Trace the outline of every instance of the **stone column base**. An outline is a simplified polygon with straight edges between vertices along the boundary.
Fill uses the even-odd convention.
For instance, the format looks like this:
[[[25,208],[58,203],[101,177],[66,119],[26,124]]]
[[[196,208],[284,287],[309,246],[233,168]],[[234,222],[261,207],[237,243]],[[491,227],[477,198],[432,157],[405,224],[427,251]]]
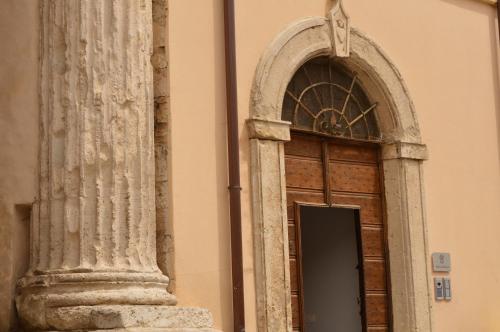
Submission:
[[[85,330],[85,332],[222,332],[211,328],[121,328],[121,329],[89,330]],[[67,332],[65,331],[58,331],[52,330],[54,331],[46,331],[49,332]]]
[[[47,308],[45,314],[45,318],[50,331],[64,331],[127,332],[218,332],[212,328],[213,322],[210,312],[206,309],[160,305],[98,305],[96,306],[81,306],[67,307]]]
[[[190,332],[201,331],[212,332],[213,321],[209,310],[198,308],[178,307],[174,296],[167,292],[168,278],[160,273],[94,272],[90,273],[55,273],[43,275],[29,275],[18,281],[18,294],[16,300],[17,309],[23,325],[29,331],[123,331]]]
[[[220,332],[222,331],[212,329],[198,328],[123,328],[123,329],[101,330],[87,330],[84,332]],[[64,332],[62,331],[46,331],[49,332]]]

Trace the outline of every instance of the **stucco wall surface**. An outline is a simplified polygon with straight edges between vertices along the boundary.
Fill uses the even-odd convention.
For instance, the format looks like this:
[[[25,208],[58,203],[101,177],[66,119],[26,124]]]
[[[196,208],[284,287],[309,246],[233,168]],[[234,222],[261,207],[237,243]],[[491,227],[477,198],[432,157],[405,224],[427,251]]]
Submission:
[[[498,310],[500,306],[500,267],[498,263],[500,224],[500,153],[497,49],[495,10],[486,4],[465,0],[343,0],[352,24],[378,43],[399,68],[408,86],[416,107],[424,143],[428,145],[431,158],[424,163],[429,251],[448,251],[452,257],[453,300],[448,303],[434,303],[433,320],[435,331],[496,331],[500,329]],[[231,296],[225,122],[224,57],[222,0],[171,1],[169,27],[171,98],[169,173],[170,183],[169,212],[175,238],[176,294],[180,304],[207,307],[213,314],[217,328],[231,331]],[[23,234],[21,221],[27,212],[14,206],[32,202],[35,196],[38,140],[38,3],[32,0],[5,0],[0,2],[0,130],[2,137],[0,152],[0,259],[4,267],[0,272],[0,299],[6,299],[11,294],[16,272],[21,270],[13,253],[22,255],[22,250],[11,250],[24,242],[15,238]],[[306,16],[323,16],[330,3],[326,0],[254,0],[236,2],[238,86],[240,129],[245,282],[247,331],[255,331],[255,296],[253,276],[253,245],[248,175],[249,143],[244,122],[248,117],[250,89],[258,61],[267,46],[288,24]],[[0,305],[0,331],[4,331],[10,320],[11,304]]]
[[[433,303],[434,331],[499,331],[500,325],[497,309],[500,305],[500,267],[498,263],[499,242],[495,239],[500,230],[500,153],[500,127],[497,38],[496,15],[494,8],[480,3],[457,0],[428,0],[424,1],[385,1],[378,8],[371,1],[348,1],[353,23],[372,37],[382,46],[399,68],[408,86],[415,105],[424,143],[428,145],[430,159],[424,163],[429,252],[450,252],[452,259],[452,271],[450,275],[452,281],[453,301]]]
[[[29,206],[35,198],[38,141],[38,35],[38,0],[6,0],[0,2],[0,131],[1,135],[0,154],[0,309],[0,331],[6,331],[15,327],[13,295],[16,280],[24,273],[27,266],[27,229],[29,221]]]
[[[226,143],[223,9],[221,0],[201,0],[190,2],[169,0],[170,104],[170,149],[169,153],[171,194],[169,198],[170,217],[172,221],[175,246],[175,293],[180,305],[200,306],[209,309],[214,317],[215,327],[227,331],[232,330],[232,314],[227,179]]]
[[[351,17],[351,23],[378,43],[398,67],[408,86],[416,107],[424,143],[429,146],[430,159],[424,163],[429,250],[451,252],[453,299],[450,303],[434,303],[433,323],[435,331],[497,331],[500,327],[497,310],[500,305],[500,268],[497,261],[500,208],[499,140],[497,46],[494,8],[483,3],[464,0],[382,0],[345,0],[344,4]],[[192,2],[170,1],[172,130],[171,150],[172,210],[176,243],[177,294],[180,301],[203,305],[212,310],[218,326],[228,330],[231,325],[230,289],[226,287],[230,280],[227,212],[224,89],[222,0],[198,1]],[[248,175],[249,143],[244,122],[248,117],[250,92],[256,66],[267,45],[289,24],[303,17],[324,15],[331,4],[324,0],[256,0],[236,2],[238,87],[242,176],[244,254],[247,330],[255,331],[255,294],[253,278],[253,245]]]
[[[415,105],[424,143],[428,145],[431,158],[424,163],[429,250],[450,252],[452,257],[452,281],[453,301],[434,303],[433,325],[435,331],[497,331],[500,327],[497,309],[500,305],[500,268],[496,262],[500,245],[495,238],[500,231],[500,210],[499,121],[496,16],[494,8],[483,3],[464,0],[431,0],[415,1],[387,0],[381,1],[359,0],[345,0],[344,5],[350,15],[352,24],[379,44],[399,68],[408,86]],[[331,3],[325,0],[305,1],[280,0],[272,1],[257,0],[237,2],[237,29],[238,85],[242,150],[243,208],[247,307],[251,307],[253,299],[252,271],[252,232],[249,190],[248,157],[248,141],[244,121],[248,117],[250,89],[258,59],[272,39],[290,23],[306,16],[323,16]],[[253,328],[254,311],[247,309],[249,331]]]

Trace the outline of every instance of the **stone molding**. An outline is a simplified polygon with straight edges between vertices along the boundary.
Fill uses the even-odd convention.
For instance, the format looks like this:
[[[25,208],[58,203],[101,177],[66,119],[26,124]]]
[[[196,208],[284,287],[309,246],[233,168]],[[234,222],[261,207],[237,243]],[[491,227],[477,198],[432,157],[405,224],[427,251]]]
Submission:
[[[486,3],[491,5],[495,5],[497,4],[497,0],[473,0],[476,1]]]
[[[288,138],[281,120],[282,102],[288,83],[298,68],[313,57],[333,54],[330,21],[323,17],[310,17],[295,22],[282,31],[264,52],[257,67],[251,94],[250,115],[248,126],[250,133],[250,174],[251,178],[255,257],[255,272],[258,332],[292,332],[287,219],[284,161],[284,143]],[[377,121],[383,136],[383,163],[389,250],[392,308],[392,325],[395,332],[428,332],[432,330],[426,241],[427,235],[424,205],[423,178],[421,164],[427,157],[426,147],[422,143],[415,110],[407,88],[398,70],[378,45],[355,28],[350,29],[350,57],[337,59],[356,72],[361,83],[370,99],[378,103]]]
[[[47,309],[47,322],[54,328],[61,331],[74,330],[91,330],[112,329],[131,328],[142,328],[146,327],[162,330],[175,328],[179,331],[215,331],[211,329],[213,323],[210,313],[205,309],[170,306],[163,306],[145,305],[141,306],[121,305],[105,305],[97,308],[90,306],[57,307]],[[69,321],[67,317],[73,317]],[[180,325],[184,329],[179,329]]]
[[[262,119],[254,118],[256,119],[249,119],[247,122],[247,126],[250,139],[255,138],[268,140],[283,141],[290,141],[290,127],[291,123],[287,121],[281,121]]]
[[[382,160],[401,159],[426,160],[428,159],[428,155],[427,146],[423,144],[412,143],[401,142],[391,143],[383,144],[382,149]]]
[[[292,332],[292,315],[290,289],[287,206],[286,205],[286,190],[284,158],[284,142],[280,141],[263,139],[251,139],[250,143],[252,198],[252,214],[253,218],[255,254],[254,259],[256,290],[258,332]]]

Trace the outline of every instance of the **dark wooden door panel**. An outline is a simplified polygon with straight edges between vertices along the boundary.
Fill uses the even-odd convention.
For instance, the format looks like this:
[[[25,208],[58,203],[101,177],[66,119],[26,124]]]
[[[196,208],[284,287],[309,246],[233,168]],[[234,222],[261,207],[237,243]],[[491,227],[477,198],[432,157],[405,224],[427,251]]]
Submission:
[[[291,289],[292,293],[298,293],[299,291],[299,277],[297,269],[297,259],[295,258],[290,258],[290,271]]]
[[[371,325],[373,326],[368,327],[367,332],[388,332],[389,330],[389,328],[385,326],[375,326]]]
[[[287,191],[287,212],[288,220],[294,220],[294,202],[299,202],[316,204],[320,204],[324,203],[324,193],[321,191],[297,191],[296,189],[288,188]]]
[[[289,223],[288,226],[288,230],[289,250],[289,255],[291,258],[296,256],[297,251],[296,250],[297,247],[295,234],[296,234],[295,224],[293,223]]]
[[[376,149],[371,146],[367,147],[360,145],[344,145],[329,143],[329,152],[330,160],[345,161],[367,163],[377,164],[378,158],[378,154]]]
[[[364,257],[379,257],[383,259],[384,247],[384,235],[382,227],[366,226],[362,226],[362,233],[361,231],[363,253]]]
[[[370,291],[386,291],[387,287],[386,280],[386,274],[385,263],[384,259],[375,260],[369,259],[364,259],[364,273],[365,291],[369,292]]]
[[[293,328],[300,331],[302,330],[301,326],[300,313],[299,296],[295,294],[292,294],[291,298],[292,314],[292,324]]]
[[[322,155],[322,143],[320,139],[316,137],[308,135],[293,136],[298,138],[297,139],[293,139],[285,145],[285,155],[290,156],[307,157],[321,159]]]
[[[366,314],[367,322],[368,326],[387,326],[388,324],[387,310],[388,306],[387,297],[385,294],[366,294]]]
[[[345,205],[352,205],[360,207],[360,217],[362,225],[378,225],[382,226],[383,223],[381,199],[380,199],[379,195],[368,195],[362,196],[354,194],[344,194],[332,193],[332,200],[334,204]]]
[[[333,190],[354,193],[380,193],[380,187],[378,169],[377,165],[367,164],[359,164],[344,162],[329,162],[330,174],[330,185]]]
[[[296,188],[321,190],[324,188],[323,173],[323,166],[320,160],[308,159],[301,159],[293,157],[287,157],[285,160],[285,170],[287,187]]]
[[[371,144],[353,144],[305,134],[292,134],[292,140],[285,145],[285,164],[287,188],[287,202],[292,305],[293,331],[304,332],[301,312],[303,298],[301,274],[300,231],[297,224],[296,202],[321,205],[329,204],[359,207],[363,275],[365,327],[365,331],[370,332],[390,331],[389,318],[390,306],[387,276],[385,228],[383,218],[380,174],[378,162],[378,146]]]

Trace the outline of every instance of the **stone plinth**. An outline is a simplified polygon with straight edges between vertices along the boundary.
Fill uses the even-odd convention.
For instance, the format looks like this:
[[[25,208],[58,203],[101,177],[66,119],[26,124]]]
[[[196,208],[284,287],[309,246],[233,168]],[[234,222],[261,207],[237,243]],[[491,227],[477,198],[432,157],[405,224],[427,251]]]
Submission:
[[[45,318],[46,329],[61,331],[71,331],[78,330],[93,331],[125,329],[128,331],[132,330],[143,331],[214,331],[211,327],[213,323],[210,313],[206,309],[192,308],[185,308],[173,306],[145,305],[100,305],[96,306],[46,307]]]

